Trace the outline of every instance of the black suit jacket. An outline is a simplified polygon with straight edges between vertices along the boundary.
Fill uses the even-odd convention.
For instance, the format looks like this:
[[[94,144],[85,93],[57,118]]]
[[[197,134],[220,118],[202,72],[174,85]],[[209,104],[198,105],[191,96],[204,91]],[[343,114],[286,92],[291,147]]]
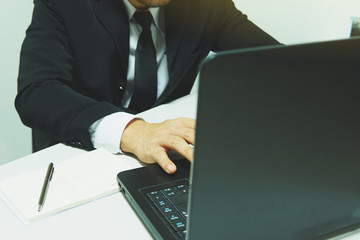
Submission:
[[[35,151],[59,142],[63,142],[89,149],[93,148],[88,130],[90,125],[100,118],[118,111],[128,111],[120,106],[123,89],[126,89],[129,49],[129,24],[126,10],[121,0],[35,0],[32,22],[28,28],[21,52],[18,82],[18,94],[15,101],[15,105],[23,123],[33,129],[33,146]],[[215,51],[279,43],[248,20],[247,17],[237,10],[231,0],[173,0],[164,9],[165,19],[166,53],[168,58],[169,84],[154,106],[171,101],[189,93],[196,77],[200,61],[205,58],[210,50]]]

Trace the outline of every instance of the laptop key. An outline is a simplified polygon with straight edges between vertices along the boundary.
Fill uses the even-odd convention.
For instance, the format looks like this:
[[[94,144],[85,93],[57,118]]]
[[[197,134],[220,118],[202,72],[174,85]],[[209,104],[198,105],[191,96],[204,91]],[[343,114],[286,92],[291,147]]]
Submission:
[[[176,190],[181,194],[185,194],[183,193],[187,194],[189,190],[189,189],[188,185],[181,184],[181,185],[176,186]]]
[[[181,219],[182,220],[174,221],[170,221],[170,223],[175,230],[175,231],[179,232],[177,231],[182,231],[186,229],[186,222]]]
[[[173,194],[178,193],[172,188],[165,188],[167,189],[162,189],[160,192],[164,194],[165,196],[170,195],[175,195]]]
[[[165,215],[171,214],[175,212],[175,209],[171,206],[167,206],[169,207],[164,207],[159,209],[162,214]]]
[[[152,201],[156,201],[160,199],[161,198],[163,198],[163,194],[159,191],[155,191],[147,193],[147,195]]]
[[[172,213],[174,214],[167,215],[166,218],[171,222],[182,220],[182,219],[178,213]]]
[[[150,196],[151,194],[151,196],[158,195],[161,193],[158,191],[153,191],[146,194]]]
[[[159,208],[166,207],[164,206],[169,206],[169,204],[167,200],[163,199],[162,200],[154,201],[155,205]]]
[[[187,219],[188,215],[188,211],[187,210],[188,204],[186,203],[181,203],[183,204],[179,204],[175,206],[176,208],[185,219]]]
[[[170,206],[170,204],[166,198],[164,196],[160,195],[148,195],[153,202],[158,208],[162,208],[168,206]]]
[[[185,238],[187,230],[183,230],[181,231],[176,232],[178,233],[178,234],[181,238]]]
[[[167,192],[171,192],[175,190],[171,187],[168,188],[163,189],[160,191],[164,193],[162,194],[166,194]]]
[[[169,201],[174,205],[178,205],[176,204],[187,202],[187,197],[182,196],[176,191],[174,190],[176,189],[171,189],[173,190],[169,190],[165,191],[161,190]]]

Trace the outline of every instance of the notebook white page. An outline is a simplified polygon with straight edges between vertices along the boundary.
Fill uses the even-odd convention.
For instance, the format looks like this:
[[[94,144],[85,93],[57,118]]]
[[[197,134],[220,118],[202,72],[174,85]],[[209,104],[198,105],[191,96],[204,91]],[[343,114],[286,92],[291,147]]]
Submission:
[[[103,149],[97,149],[69,159],[54,165],[55,170],[49,187],[45,203],[41,212],[38,212],[38,204],[39,198],[46,173],[47,167],[0,182],[0,191],[4,199],[17,214],[25,223],[56,213],[113,193],[119,191],[116,177],[118,172],[133,168],[117,157]]]

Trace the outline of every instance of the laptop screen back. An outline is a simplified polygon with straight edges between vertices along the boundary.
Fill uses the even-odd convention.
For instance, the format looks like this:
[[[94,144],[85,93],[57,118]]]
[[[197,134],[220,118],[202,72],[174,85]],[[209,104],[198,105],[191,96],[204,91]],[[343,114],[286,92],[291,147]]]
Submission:
[[[346,40],[282,47],[273,47],[241,51],[232,51],[216,55],[204,64],[200,73],[199,95],[194,163],[192,171],[192,186],[187,239],[314,239],[356,225],[360,222],[360,46],[360,38]]]

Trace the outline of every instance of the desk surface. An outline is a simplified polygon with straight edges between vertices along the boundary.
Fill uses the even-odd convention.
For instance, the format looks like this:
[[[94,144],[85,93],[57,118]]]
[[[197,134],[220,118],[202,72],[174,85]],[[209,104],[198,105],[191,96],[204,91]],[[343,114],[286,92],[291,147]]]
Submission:
[[[54,215],[39,220],[26,225],[21,222],[4,203],[0,199],[0,240],[16,240],[31,239],[44,240],[82,239],[93,240],[104,239],[108,240],[115,239],[152,239],[148,232],[129,205],[123,196],[119,192],[111,195]],[[69,158],[83,153],[86,151],[59,144],[44,150],[19,159],[0,166],[0,181],[41,168],[46,167],[50,160],[56,164]],[[160,122],[166,119],[179,117],[182,116],[195,118],[196,114],[196,94],[194,94],[175,101],[169,104],[163,105],[140,114],[140,116],[150,122]],[[142,166],[137,160],[129,156],[119,155],[118,158],[135,168]],[[342,236],[336,239],[342,239],[351,240],[360,239],[360,231]]]

